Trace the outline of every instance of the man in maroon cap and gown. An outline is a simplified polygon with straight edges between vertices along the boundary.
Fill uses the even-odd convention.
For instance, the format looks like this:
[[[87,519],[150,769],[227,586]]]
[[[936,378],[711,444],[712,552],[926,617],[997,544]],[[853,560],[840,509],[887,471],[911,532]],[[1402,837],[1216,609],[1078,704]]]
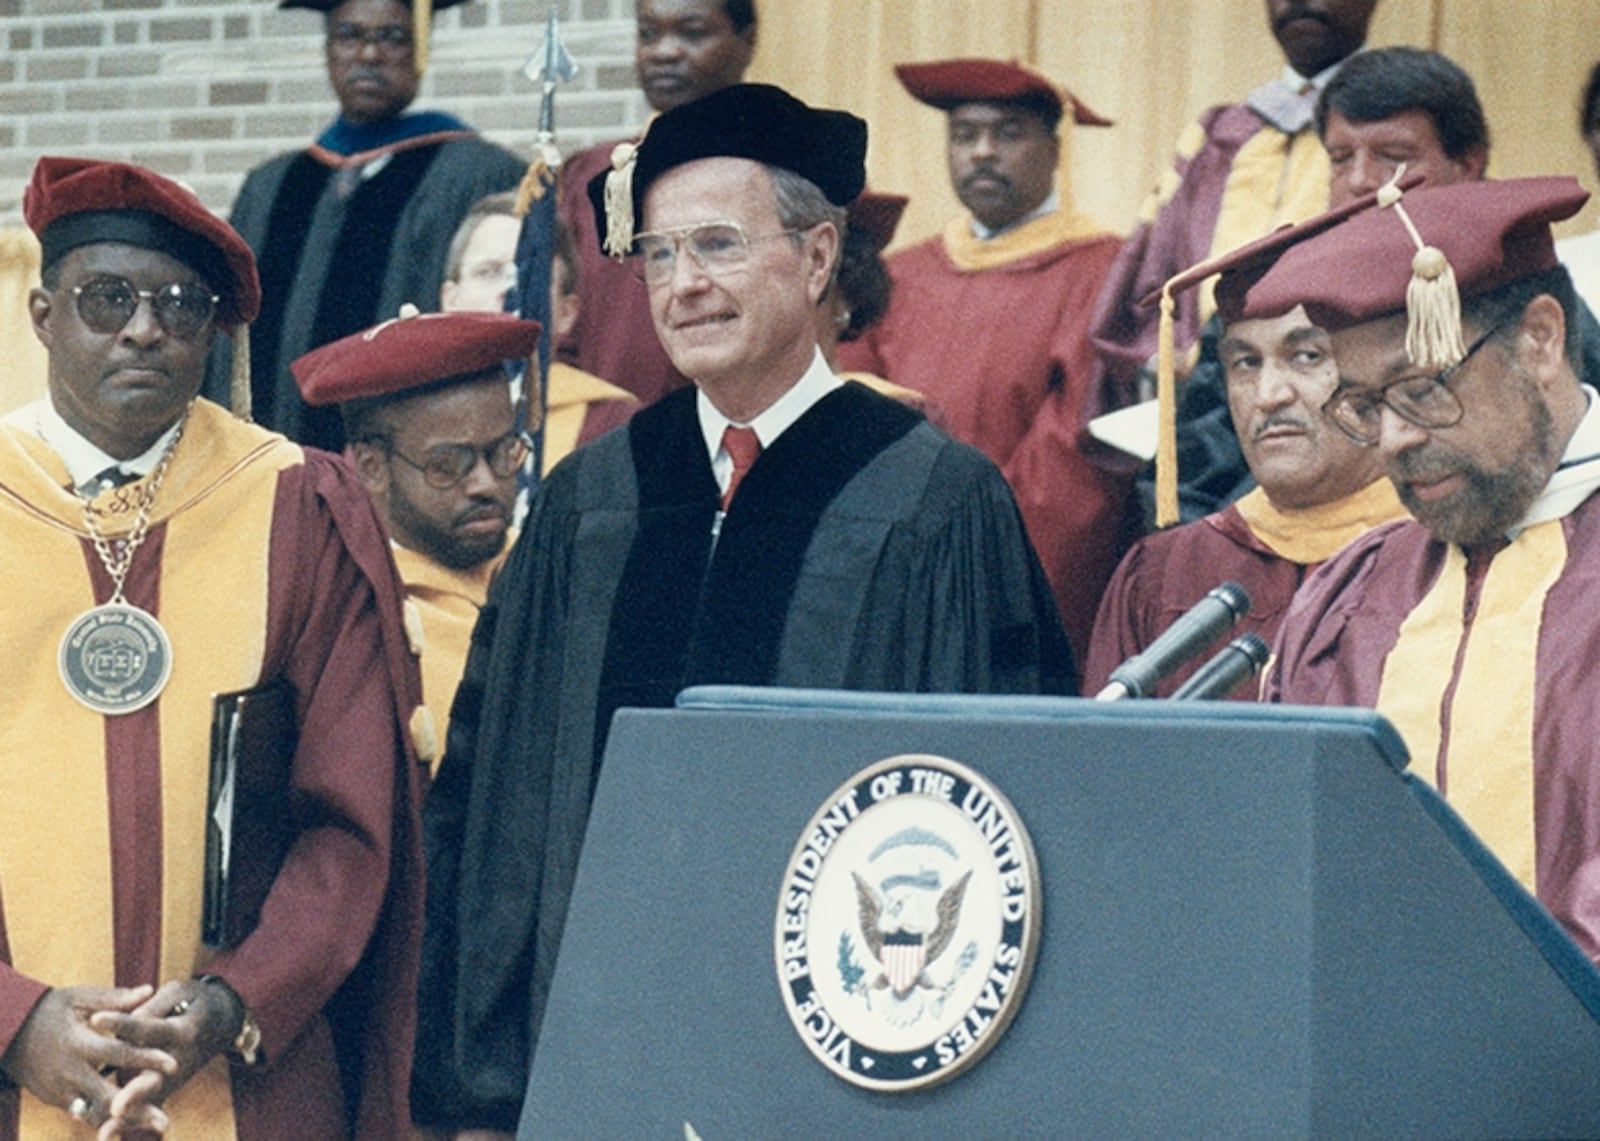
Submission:
[[[1379,710],[1401,731],[1417,776],[1433,785],[1517,878],[1540,899],[1591,957],[1600,957],[1600,708],[1593,688],[1600,666],[1593,607],[1600,569],[1600,407],[1575,370],[1577,331],[1572,283],[1554,256],[1550,225],[1575,214],[1588,196],[1571,177],[1463,184],[1412,191],[1391,206],[1372,207],[1284,249],[1244,296],[1245,316],[1281,312],[1297,304],[1332,335],[1341,381],[1323,412],[1353,438],[1376,448],[1412,518],[1383,526],[1358,539],[1306,581],[1280,630],[1266,695],[1285,703],[1362,705]]]
[[[981,449],[1001,468],[1014,492],[1055,595],[1066,631],[1080,653],[1086,647],[1098,597],[1120,554],[1128,483],[1087,459],[1082,414],[1097,368],[1087,329],[1096,294],[1120,244],[1117,238],[1071,207],[1059,168],[1063,151],[1058,131],[1067,112],[1072,125],[1106,125],[1100,117],[1038,73],[1014,63],[979,58],[899,65],[895,73],[912,97],[948,113],[947,156],[951,180],[967,211],[937,235],[886,258],[894,288],[888,310],[877,325],[838,351],[842,368],[872,373],[925,394],[952,435]]]
[[[507,552],[518,474],[529,453],[527,437],[518,432],[504,361],[528,362],[537,349],[541,325],[503,312],[420,313],[407,307],[398,318],[329,344],[293,362],[293,370],[305,400],[313,406],[338,404],[348,430],[351,460],[385,522],[406,593],[407,627],[421,662],[428,719],[443,730],[463,671],[474,625]]]
[[[281,0],[280,6],[325,12],[328,79],[339,101],[340,115],[308,148],[273,158],[247,175],[229,218],[257,254],[263,291],[262,312],[250,329],[253,411],[257,421],[302,443],[338,451],[345,437],[337,408],[310,408],[301,399],[289,369],[292,361],[309,350],[393,316],[403,303],[434,310],[452,236],[472,205],[486,194],[516,188],[528,163],[482,138],[466,124],[442,112],[406,112],[417,93],[426,40],[408,0]],[[227,372],[225,350],[213,364],[206,394],[221,399]],[[464,0],[432,0],[434,9],[450,8]]]
[[[114,1117],[130,1137],[392,1139],[404,1125],[421,893],[417,798],[420,773],[407,733],[420,688],[402,628],[399,587],[373,507],[344,464],[241,421],[197,394],[217,327],[233,333],[255,314],[261,297],[250,248],[185,189],[135,166],[45,157],[24,196],[24,216],[42,243],[42,285],[28,297],[33,324],[48,353],[47,397],[12,413],[0,427],[0,530],[14,556],[0,573],[0,649],[10,666],[0,709],[0,995],[0,1139],[85,1139]],[[214,695],[248,690],[270,709],[276,692],[291,741],[241,751],[235,783],[209,791]],[[261,788],[282,817],[235,821],[225,883],[207,849],[214,813],[229,820],[227,789]],[[204,899],[216,889],[238,909],[220,930],[203,935]]]
[[[1371,527],[1405,515],[1376,451],[1352,441],[1320,414],[1339,377],[1327,331],[1313,326],[1300,306],[1280,316],[1244,319],[1239,311],[1244,289],[1260,269],[1260,241],[1181,273],[1163,291],[1175,295],[1213,277],[1222,329],[1216,353],[1241,451],[1257,485],[1241,499],[1186,525],[1161,530],[1138,540],[1119,565],[1102,599],[1084,671],[1084,694],[1097,694],[1120,663],[1145,650],[1187,610],[1219,583],[1234,581],[1248,593],[1251,607],[1234,626],[1235,633],[1252,632],[1270,642],[1307,573]],[[1150,696],[1169,697],[1202,665],[1204,656],[1180,666],[1153,687]],[[1258,686],[1241,684],[1231,696],[1254,701]],[[1371,195],[1342,213],[1371,206]]]
[[[697,382],[641,410],[625,428],[573,453],[539,486],[524,530],[485,607],[453,711],[449,747],[424,813],[430,884],[417,1072],[417,1119],[432,1126],[510,1130],[516,1127],[612,715],[621,706],[667,706],[685,685],[720,683],[938,692],[1063,692],[1075,673],[1047,586],[1003,477],[979,451],[945,437],[912,409],[833,374],[817,346],[815,325],[838,255],[844,209],[864,184],[865,123],[843,112],[812,109],[769,85],[734,85],[661,115],[608,190],[598,178],[590,192],[612,247],[627,250],[648,287],[656,330],[676,363]]]

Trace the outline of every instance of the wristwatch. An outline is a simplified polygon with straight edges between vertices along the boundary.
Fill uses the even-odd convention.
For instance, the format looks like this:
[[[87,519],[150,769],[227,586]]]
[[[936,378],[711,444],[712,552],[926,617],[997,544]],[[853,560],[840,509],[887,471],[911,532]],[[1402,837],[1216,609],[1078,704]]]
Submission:
[[[234,999],[243,1013],[241,1027],[230,1047],[246,1065],[255,1065],[258,1060],[262,1037],[259,1024],[254,1014],[232,986],[220,976],[207,974],[200,977],[198,981],[203,984],[210,983],[224,988]]]

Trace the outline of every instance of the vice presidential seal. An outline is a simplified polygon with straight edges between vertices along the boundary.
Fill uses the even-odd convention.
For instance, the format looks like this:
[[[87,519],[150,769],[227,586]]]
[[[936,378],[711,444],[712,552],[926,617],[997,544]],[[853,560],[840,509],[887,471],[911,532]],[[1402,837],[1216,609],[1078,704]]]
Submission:
[[[1041,921],[1037,866],[1030,841],[1012,805],[980,775],[953,760],[929,755],[901,755],[873,764],[840,787],[811,819],[789,862],[776,910],[775,951],[780,988],[792,1022],[809,1050],[834,1073],[858,1086],[895,1092],[933,1085],[966,1070],[993,1047],[1018,1009],[1032,969]]]

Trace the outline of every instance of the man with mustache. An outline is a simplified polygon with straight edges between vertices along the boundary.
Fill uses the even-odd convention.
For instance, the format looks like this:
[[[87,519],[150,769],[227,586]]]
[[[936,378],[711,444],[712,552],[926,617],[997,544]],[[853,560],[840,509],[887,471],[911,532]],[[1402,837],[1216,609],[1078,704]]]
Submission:
[[[1141,209],[1139,219],[1106,283],[1093,315],[1092,334],[1105,369],[1104,385],[1092,398],[1091,417],[1152,395],[1144,390],[1157,348],[1157,314],[1138,303],[1186,268],[1220,256],[1280,226],[1316,215],[1328,206],[1329,163],[1312,126],[1318,94],[1345,60],[1362,47],[1377,0],[1266,0],[1268,23],[1287,61],[1282,75],[1251,92],[1242,103],[1212,107],[1178,137],[1173,164]],[[1180,357],[1192,349],[1213,309],[1210,291],[1203,287],[1178,300],[1173,334]]]
[[[1097,364],[1087,334],[1087,316],[1120,243],[1116,237],[1071,207],[1067,181],[1058,169],[1064,150],[1059,132],[1080,125],[1109,125],[1080,100],[1031,68],[994,59],[952,59],[896,66],[896,75],[912,97],[946,113],[948,174],[967,213],[952,220],[943,232],[886,258],[894,289],[887,312],[876,326],[838,350],[841,367],[884,377],[925,394],[952,435],[983,450],[1006,474],[1055,594],[1064,625],[1080,653],[1087,643],[1097,600],[1119,554],[1127,483],[1086,458],[1081,419]]]
[[[1472,79],[1459,65],[1441,53],[1406,47],[1389,47],[1360,52],[1339,69],[1318,98],[1315,124],[1330,160],[1329,202],[1335,209],[1373,191],[1394,177],[1403,164],[1406,179],[1420,179],[1423,186],[1445,185],[1484,178],[1490,154],[1490,131]],[[1207,322],[1198,347],[1199,358],[1183,384],[1177,413],[1178,489],[1181,520],[1189,521],[1217,511],[1255,486],[1229,411],[1224,370],[1216,352],[1222,329],[1215,316]],[[1153,485],[1149,468],[1135,482],[1149,517]],[[1579,318],[1586,329],[1594,326],[1586,310]],[[1586,353],[1599,348],[1586,333]]]
[[[1240,308],[1246,318],[1284,312],[1299,304],[1331,337],[1341,379],[1322,412],[1349,437],[1374,449],[1414,519],[1387,524],[1358,539],[1307,580],[1280,628],[1266,697],[1286,703],[1367,706],[1385,715],[1405,738],[1415,775],[1435,786],[1487,846],[1552,912],[1590,957],[1600,956],[1600,706],[1592,691],[1600,666],[1593,606],[1600,550],[1600,406],[1577,372],[1574,291],[1554,252],[1550,225],[1575,215],[1588,197],[1573,178],[1563,177],[1467,183],[1407,192],[1396,205],[1377,205],[1274,251],[1270,266],[1246,289]],[[1449,303],[1459,287],[1459,317]]]
[[[405,590],[423,673],[423,700],[435,718],[447,717],[464,668],[473,627],[506,554],[519,469],[529,453],[526,438],[517,432],[504,360],[528,360],[536,353],[541,325],[500,312],[420,313],[408,307],[399,318],[332,343],[294,361],[293,372],[308,405],[339,407],[355,469],[384,519]]]
[[[604,255],[585,187],[595,175],[610,169],[616,141],[577,151],[562,164],[558,209],[572,231],[578,253],[577,319],[570,332],[559,338],[556,348],[562,361],[619,386],[638,397],[639,404],[613,402],[587,418],[580,441],[584,443],[627,419],[636,408],[690,382],[673,364],[654,333],[645,289],[619,262]],[[756,51],[758,22],[755,0],[636,0],[635,67],[640,86],[653,113],[662,113],[742,81]]]
[[[472,204],[488,193],[516,188],[527,162],[482,138],[462,121],[440,112],[406,112],[417,94],[429,27],[408,0],[280,0],[280,8],[304,8],[324,13],[327,74],[341,114],[306,150],[276,156],[247,175],[229,219],[256,253],[261,267],[263,306],[250,341],[254,418],[299,442],[338,451],[346,441],[337,409],[307,407],[295,386],[289,364],[306,351],[374,325],[408,302],[426,311],[435,308],[451,237]],[[208,375],[207,394],[219,400],[226,395],[231,354],[222,345]],[[432,0],[434,10],[454,7],[464,0]]]
[[[1244,318],[1239,310],[1243,290],[1258,267],[1253,245],[1220,258],[1189,269],[1168,285],[1174,295],[1217,276],[1216,299],[1223,327],[1216,353],[1225,382],[1226,402],[1248,470],[1258,485],[1240,500],[1186,525],[1159,531],[1136,542],[1113,575],[1101,603],[1084,672],[1084,694],[1097,694],[1119,663],[1144,650],[1209,589],[1226,580],[1242,584],[1251,599],[1250,611],[1237,622],[1237,632],[1254,632],[1270,642],[1297,589],[1311,570],[1375,525],[1405,516],[1377,453],[1350,440],[1320,415],[1339,378],[1328,333],[1312,324],[1301,306],[1279,316]],[[1182,666],[1156,685],[1151,696],[1168,697],[1205,661],[1203,657]],[[1256,687],[1240,686],[1233,697],[1253,701]]]

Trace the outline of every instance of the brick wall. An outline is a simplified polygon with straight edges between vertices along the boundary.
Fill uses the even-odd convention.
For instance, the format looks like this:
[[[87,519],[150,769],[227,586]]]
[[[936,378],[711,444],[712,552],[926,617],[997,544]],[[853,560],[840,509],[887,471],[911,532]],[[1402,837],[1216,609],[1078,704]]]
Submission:
[[[19,223],[21,192],[39,154],[73,154],[138,162],[191,185],[211,207],[225,214],[246,171],[274,153],[304,145],[337,111],[323,63],[320,15],[302,10],[278,11],[273,0],[0,0],[0,226]],[[522,74],[523,63],[538,50],[551,0],[480,0],[436,15],[430,65],[414,107],[450,111],[518,154],[528,155],[539,115],[539,86]],[[576,79],[557,93],[558,144],[566,151],[629,132],[644,121],[648,108],[633,84],[633,0],[554,0],[564,39],[580,70]]]

